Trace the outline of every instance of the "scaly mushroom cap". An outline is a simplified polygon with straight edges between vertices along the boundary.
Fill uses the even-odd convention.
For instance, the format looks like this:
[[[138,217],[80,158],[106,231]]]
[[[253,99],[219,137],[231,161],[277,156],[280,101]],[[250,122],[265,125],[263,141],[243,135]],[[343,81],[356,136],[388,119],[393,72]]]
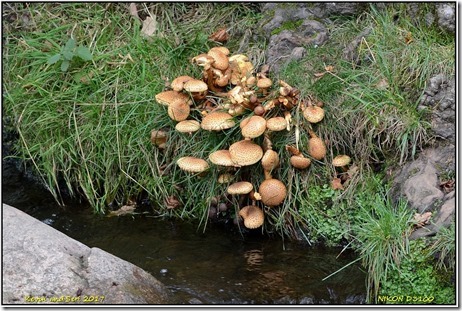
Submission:
[[[308,122],[313,123],[317,123],[321,121],[324,117],[325,113],[324,114],[324,109],[315,105],[308,105],[303,111],[303,115]]]
[[[235,122],[230,114],[220,111],[216,111],[208,114],[202,119],[201,125],[202,129],[212,131],[218,131],[231,128],[235,125]]]
[[[263,155],[263,151],[261,147],[253,142],[249,140],[242,140],[232,144],[229,148],[230,153],[232,161],[237,165],[241,166],[245,166],[254,164],[260,160]]]
[[[259,78],[257,82],[257,87],[259,88],[266,89],[272,86],[272,82],[271,79],[267,78]]]
[[[337,155],[332,161],[333,166],[336,167],[341,167],[349,165],[351,161],[351,158],[347,155]]]
[[[221,150],[218,150],[214,152],[209,155],[209,159],[213,164],[223,166],[235,166],[235,163],[232,161],[231,156],[229,150],[225,149]]]
[[[200,128],[200,124],[198,121],[194,120],[183,120],[176,124],[175,129],[180,132],[185,133],[191,133],[199,130]]]
[[[229,64],[229,62],[228,57],[219,50],[217,49],[210,49],[208,53],[207,54],[214,59],[214,63],[213,61],[212,66],[213,67],[220,70],[225,70],[228,68]]]
[[[204,160],[199,158],[188,156],[184,157],[182,157],[177,160],[177,165],[183,170],[189,172],[198,173],[203,172],[209,168],[209,167],[208,163]]]
[[[271,171],[275,169],[279,164],[279,158],[278,153],[271,149],[268,149],[264,154],[261,160],[262,165],[265,171]]]
[[[193,93],[199,93],[204,92],[208,90],[208,87],[206,83],[200,80],[194,79],[185,82],[183,87],[185,91]]]
[[[169,91],[164,91],[155,95],[155,98],[158,103],[163,105],[168,106],[174,102],[180,101],[185,102],[189,104],[190,99],[188,95],[183,93],[172,90],[167,90]]]
[[[190,113],[190,108],[189,104],[183,101],[175,101],[169,105],[168,108],[168,114],[170,118],[176,121],[182,121],[187,119]]]
[[[266,129],[266,121],[263,117],[254,115],[250,117],[241,130],[243,136],[247,138],[254,138],[258,137],[263,134]]]
[[[270,206],[277,206],[283,202],[287,194],[287,190],[285,186],[281,181],[277,179],[271,178],[272,179],[267,179],[262,182],[259,188],[258,192],[261,196],[261,200],[265,205]]]
[[[249,205],[242,208],[239,212],[239,216],[241,216],[244,220],[244,225],[246,228],[253,229],[257,228],[263,225],[264,221],[264,213],[262,209],[261,209],[257,206],[253,205]]]
[[[174,91],[180,92],[183,90],[184,84],[185,83],[190,80],[191,80],[195,79],[191,77],[186,75],[184,75],[176,78],[171,82],[171,86]]]
[[[266,122],[267,129],[271,131],[281,131],[287,128],[287,122],[285,118],[283,117],[271,117],[273,118],[269,118]]]
[[[293,155],[290,159],[290,162],[293,167],[300,169],[305,169],[309,167],[311,163],[311,159],[300,156],[297,156]]]
[[[319,160],[323,159],[326,155],[326,147],[323,141],[323,140],[318,137],[313,137],[309,139],[308,144],[308,151],[309,155],[318,160]]]
[[[229,49],[223,46],[215,46],[217,47],[212,47],[209,51],[209,52],[213,50],[218,50],[224,54],[226,56],[228,56],[230,53]]]
[[[245,181],[241,181],[231,184],[227,189],[227,193],[232,195],[239,194],[246,194],[250,193],[253,189],[253,185],[249,182]]]

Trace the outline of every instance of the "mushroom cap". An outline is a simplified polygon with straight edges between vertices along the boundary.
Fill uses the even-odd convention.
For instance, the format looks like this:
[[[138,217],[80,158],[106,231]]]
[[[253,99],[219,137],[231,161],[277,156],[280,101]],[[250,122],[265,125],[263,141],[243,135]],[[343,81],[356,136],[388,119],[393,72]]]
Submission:
[[[176,121],[182,121],[187,119],[190,113],[190,107],[188,103],[183,101],[175,101],[169,105],[168,108],[168,114],[170,118]]]
[[[156,101],[160,104],[167,106],[174,102],[181,101],[187,102],[189,104],[190,99],[188,95],[183,93],[172,90],[168,90],[157,94],[155,96]]]
[[[245,181],[240,181],[230,185],[227,189],[227,193],[230,194],[234,195],[235,194],[246,194],[250,193],[253,189],[253,185],[249,182]]]
[[[336,167],[340,167],[349,165],[351,161],[351,158],[347,155],[337,155],[332,161],[333,166]]]
[[[214,152],[209,155],[209,159],[213,164],[223,166],[235,166],[235,163],[232,161],[231,156],[229,150],[225,149],[221,149],[223,150],[218,150]]]
[[[318,160],[319,160],[323,159],[326,155],[326,147],[323,141],[323,140],[318,137],[313,137],[309,139],[308,144],[308,151],[309,155]]]
[[[283,117],[271,117],[273,118],[269,118],[266,122],[267,129],[273,131],[281,131],[287,128],[287,122],[285,118]]]
[[[152,130],[151,133],[151,137],[150,139],[153,144],[158,146],[162,144],[166,143],[167,139],[167,134],[165,131],[159,130]]]
[[[214,59],[214,63],[213,61],[212,66],[213,67],[220,70],[225,70],[227,69],[229,65],[229,61],[227,55],[226,55],[221,51],[217,49],[210,49],[208,53],[206,54],[208,55]]]
[[[235,121],[234,121],[232,116],[229,113],[221,111],[215,111],[206,115],[202,120],[201,125],[202,129],[212,131],[218,131],[231,128],[235,125]]]
[[[311,163],[311,160],[308,158],[300,156],[293,155],[290,159],[290,162],[293,167],[300,169],[305,169],[309,167]]]
[[[264,77],[266,78],[262,78],[258,79],[257,83],[257,87],[260,88],[264,88],[264,89],[268,88],[272,86],[272,82],[271,79]]]
[[[262,209],[261,209],[257,206],[253,205],[249,205],[242,208],[239,212],[239,216],[241,216],[244,220],[244,225],[246,228],[253,229],[257,228],[263,225],[264,221],[264,213]]]
[[[228,56],[230,53],[229,49],[223,46],[215,46],[217,47],[212,47],[209,51],[209,52],[213,50],[218,50],[224,54],[224,55]]]
[[[194,120],[183,120],[176,124],[175,129],[180,132],[185,133],[191,133],[199,130],[200,128],[200,124],[198,121]]]
[[[183,170],[188,172],[199,173],[204,171],[208,169],[209,167],[208,163],[205,160],[198,158],[190,156],[185,156],[187,157],[182,157],[177,160],[177,165]]]
[[[245,123],[241,130],[242,135],[247,138],[254,138],[258,137],[263,134],[266,129],[266,121],[263,117],[254,115],[249,118]]]
[[[229,148],[231,158],[235,165],[244,166],[255,164],[257,162],[261,159],[263,155],[263,151],[261,147],[255,143],[249,140],[242,140],[232,144]]]
[[[185,83],[190,80],[195,79],[191,77],[186,75],[184,75],[176,78],[171,82],[171,86],[174,91],[180,92],[183,90],[184,84]]]
[[[279,164],[279,158],[278,153],[271,149],[268,149],[264,154],[261,160],[262,165],[264,169],[264,170],[271,171],[276,168]]]
[[[191,79],[184,83],[183,88],[185,91],[193,93],[197,93],[204,92],[208,90],[208,88],[207,84],[203,81],[195,79]]]
[[[223,173],[218,176],[218,183],[223,184],[223,183],[227,183],[231,182],[234,177],[234,176],[229,173]]]
[[[303,111],[303,115],[308,122],[313,123],[317,123],[321,121],[324,117],[325,114],[324,109],[318,106],[314,105],[308,105]]]
[[[258,192],[261,196],[261,200],[265,205],[270,206],[277,206],[283,202],[287,194],[287,190],[285,185],[281,181],[277,179],[271,178],[272,179],[267,179],[262,182],[259,188]]]

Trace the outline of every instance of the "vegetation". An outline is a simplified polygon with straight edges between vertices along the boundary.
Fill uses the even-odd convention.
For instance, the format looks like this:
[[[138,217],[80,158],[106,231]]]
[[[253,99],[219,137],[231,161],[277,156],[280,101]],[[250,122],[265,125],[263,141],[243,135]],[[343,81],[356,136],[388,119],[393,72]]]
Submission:
[[[190,59],[218,44],[207,38],[223,26],[227,26],[230,38],[226,45],[232,53],[246,53],[256,68],[264,64],[265,40],[249,41],[262,15],[253,4],[231,3],[174,3],[138,4],[137,16],[129,15],[128,4],[98,3],[9,3],[4,25],[4,122],[10,119],[19,137],[15,155],[35,170],[58,202],[63,202],[61,188],[88,200],[97,213],[106,213],[130,202],[148,198],[156,215],[195,219],[204,230],[209,222],[209,210],[212,198],[225,193],[226,185],[217,183],[218,168],[213,166],[207,176],[187,175],[174,164],[178,158],[191,155],[205,159],[215,150],[226,148],[241,137],[239,126],[219,133],[204,131],[187,134],[171,131],[166,149],[160,150],[149,141],[152,129],[172,129],[176,123],[168,117],[167,108],[156,103],[154,97],[176,77],[182,75],[201,76],[200,70]],[[422,258],[423,246],[407,239],[412,227],[412,213],[403,201],[395,205],[388,196],[383,176],[387,169],[413,158],[432,138],[428,115],[416,109],[426,81],[437,73],[455,74],[455,43],[453,38],[424,23],[407,18],[402,4],[394,4],[378,12],[373,5],[356,19],[334,19],[330,25],[330,39],[323,47],[306,46],[307,55],[301,60],[287,64],[273,80],[282,79],[300,90],[302,98],[310,96],[324,103],[326,118],[319,124],[310,126],[296,108],[292,116],[293,124],[301,131],[298,140],[290,133],[273,133],[272,142],[281,159],[280,168],[274,173],[287,184],[288,196],[280,207],[265,210],[267,218],[261,232],[332,245],[345,245],[356,249],[369,274],[368,284],[371,298],[381,294],[393,295],[400,292],[419,293],[446,286],[442,295],[436,302],[447,303],[451,301],[451,285],[436,277],[436,272],[454,268],[454,228],[441,232],[429,249],[440,256],[436,266],[429,256]],[[323,161],[314,160],[307,171],[291,168],[285,146],[298,144],[305,157],[309,129],[313,129],[327,144],[328,154]],[[351,167],[340,175],[348,177],[344,190],[331,188],[331,180],[339,172],[329,163],[337,154],[348,154],[353,160]],[[347,46],[367,26],[370,34],[361,40],[354,60],[345,60],[339,47]],[[253,166],[237,171],[256,186],[264,179],[260,167]],[[239,197],[222,197],[234,208],[223,214],[229,219],[236,218]],[[152,17],[152,35],[146,35],[143,20]],[[179,200],[177,208],[169,208],[165,203],[171,196]],[[299,26],[296,21],[282,26],[287,29]],[[192,118],[200,120],[200,112],[192,110]]]

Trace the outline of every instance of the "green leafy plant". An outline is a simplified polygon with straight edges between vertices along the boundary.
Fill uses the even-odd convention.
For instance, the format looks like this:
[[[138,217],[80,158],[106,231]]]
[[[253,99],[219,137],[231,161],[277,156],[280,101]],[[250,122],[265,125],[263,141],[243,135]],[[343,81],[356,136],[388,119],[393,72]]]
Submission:
[[[410,251],[402,260],[400,267],[391,267],[387,277],[382,283],[380,288],[379,297],[384,303],[415,304],[455,304],[455,286],[449,281],[449,277],[444,280],[444,274],[441,274],[433,265],[430,254],[426,241],[422,239],[410,241]],[[383,297],[402,297],[394,301],[390,299],[383,299]]]
[[[52,65],[60,61],[61,61],[61,71],[65,73],[68,69],[73,59],[77,57],[85,61],[91,61],[93,58],[91,51],[86,47],[81,45],[77,46],[75,39],[69,38],[65,45],[62,47],[60,52],[50,57],[47,62],[48,65]]]
[[[437,269],[443,269],[446,271],[454,271],[456,262],[456,241],[455,222],[453,222],[449,228],[442,227],[436,236],[434,243],[430,246],[430,253],[434,256],[438,256]]]
[[[361,221],[356,222],[352,228],[357,242],[356,247],[362,260],[363,265],[367,268],[369,274],[367,282],[368,292],[368,300],[370,301],[373,296],[377,297],[380,286],[387,278],[388,272],[392,269],[398,269],[405,255],[409,254],[409,244],[408,237],[411,231],[413,220],[413,216],[405,201],[399,201],[395,207],[384,188],[373,197],[357,200],[359,207],[358,217]]]

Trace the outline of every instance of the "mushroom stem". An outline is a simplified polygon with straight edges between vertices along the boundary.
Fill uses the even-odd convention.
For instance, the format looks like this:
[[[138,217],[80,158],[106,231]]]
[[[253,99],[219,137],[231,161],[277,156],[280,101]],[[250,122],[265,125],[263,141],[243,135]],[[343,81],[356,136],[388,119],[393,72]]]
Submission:
[[[272,179],[272,176],[270,171],[266,170],[264,170],[264,172],[265,180]]]

